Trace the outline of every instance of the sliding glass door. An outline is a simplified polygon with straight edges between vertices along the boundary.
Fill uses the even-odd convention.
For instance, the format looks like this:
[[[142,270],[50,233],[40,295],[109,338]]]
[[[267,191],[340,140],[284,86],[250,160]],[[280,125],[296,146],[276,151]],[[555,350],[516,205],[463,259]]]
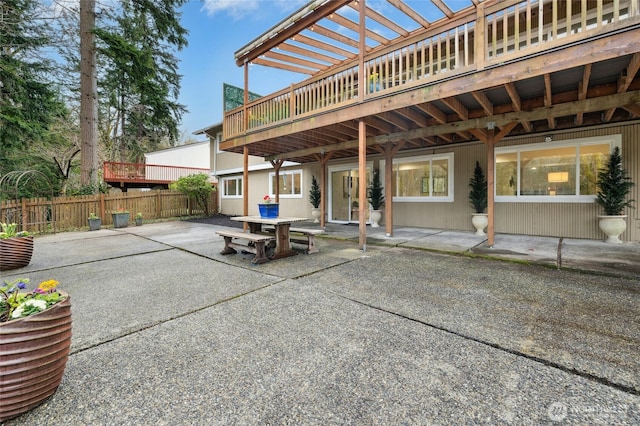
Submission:
[[[358,223],[360,206],[358,200],[359,184],[369,185],[371,169],[367,167],[366,175],[364,182],[360,179],[357,166],[348,165],[329,168],[330,184],[329,208],[328,215],[330,222],[345,223]],[[365,202],[365,220],[369,221],[369,205]]]

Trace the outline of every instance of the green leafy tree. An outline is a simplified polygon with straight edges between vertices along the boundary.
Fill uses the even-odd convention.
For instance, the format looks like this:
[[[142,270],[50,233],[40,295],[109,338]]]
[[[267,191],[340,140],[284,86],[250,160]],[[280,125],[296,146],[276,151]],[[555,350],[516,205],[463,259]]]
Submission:
[[[469,182],[469,185],[471,189],[469,195],[469,199],[475,213],[484,213],[487,207],[488,199],[487,190],[487,182],[483,171],[478,161],[476,161],[473,175]]]
[[[50,28],[44,16],[41,3],[30,0],[1,0],[0,5],[0,176],[9,171],[27,167],[31,160],[28,149],[32,143],[49,137],[49,126],[56,117],[64,114],[65,109],[55,85],[48,79],[52,63],[44,59],[43,51],[50,42]]]
[[[606,167],[599,171],[597,182],[598,190],[596,202],[603,207],[605,214],[609,216],[622,215],[625,207],[634,208],[632,199],[626,199],[634,183],[623,168],[622,164],[622,160],[619,147],[615,147],[609,158]]]
[[[97,28],[95,32],[99,39],[99,51],[106,60],[105,72],[100,81],[100,97],[104,100],[105,111],[116,111],[107,121],[113,139],[110,159],[140,162],[144,153],[156,149],[164,144],[173,145],[179,136],[178,129],[181,118],[186,108],[177,102],[180,86],[181,76],[177,73],[178,61],[173,52],[187,46],[187,30],[181,26],[179,9],[187,0],[123,0],[118,10],[114,12],[112,27]]]
[[[170,184],[170,189],[181,192],[186,195],[191,199],[195,201],[198,206],[205,212],[205,215],[209,215],[209,211],[208,204],[210,195],[215,191],[215,189],[208,180],[208,174],[195,174],[179,178],[178,180]]]

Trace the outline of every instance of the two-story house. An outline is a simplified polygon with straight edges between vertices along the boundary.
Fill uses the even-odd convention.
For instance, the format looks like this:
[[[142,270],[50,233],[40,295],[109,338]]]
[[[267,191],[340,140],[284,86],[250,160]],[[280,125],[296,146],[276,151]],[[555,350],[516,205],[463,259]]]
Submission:
[[[493,244],[494,232],[603,239],[596,220],[602,209],[595,203],[596,177],[614,147],[621,147],[624,165],[636,182],[640,175],[640,0],[434,0],[417,3],[388,0],[392,15],[372,9],[366,0],[313,0],[235,53],[236,64],[244,69],[246,94],[250,88],[249,63],[305,74],[308,78],[253,101],[246,98],[243,105],[225,113],[219,151],[236,154],[227,167],[218,162],[217,168],[230,172],[221,177],[221,211],[233,214],[256,214],[258,202],[265,193],[279,194],[282,215],[290,216],[311,215],[307,196],[313,175],[321,183],[323,221],[360,224],[360,244],[364,242],[368,214],[366,189],[373,169],[379,170],[386,196],[383,224],[390,235],[396,225],[472,231],[468,184],[478,160],[488,179],[489,244]],[[640,241],[638,210],[628,210],[628,226],[622,239]],[[640,199],[638,185],[634,187],[630,198]]]

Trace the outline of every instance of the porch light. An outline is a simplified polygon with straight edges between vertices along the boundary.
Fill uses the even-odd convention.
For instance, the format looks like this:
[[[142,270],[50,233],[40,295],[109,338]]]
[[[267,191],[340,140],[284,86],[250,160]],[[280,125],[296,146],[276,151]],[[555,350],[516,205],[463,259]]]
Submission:
[[[488,130],[493,130],[495,127],[496,123],[491,121],[486,123],[486,126]]]

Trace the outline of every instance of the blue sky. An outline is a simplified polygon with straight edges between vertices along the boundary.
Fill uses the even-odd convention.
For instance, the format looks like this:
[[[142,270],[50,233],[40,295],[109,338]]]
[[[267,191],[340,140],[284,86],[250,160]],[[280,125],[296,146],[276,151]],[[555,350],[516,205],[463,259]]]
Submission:
[[[177,54],[181,62],[179,72],[183,75],[179,101],[186,106],[189,112],[183,116],[181,128],[187,138],[192,132],[222,121],[223,116],[222,97],[222,84],[227,83],[240,87],[244,86],[243,69],[235,64],[234,53],[299,8],[307,1],[303,0],[189,0],[182,10],[182,24],[189,32],[189,46]],[[271,69],[259,66],[251,66],[249,77],[251,91],[263,94],[268,94],[276,91],[295,81],[301,81],[305,76]]]

